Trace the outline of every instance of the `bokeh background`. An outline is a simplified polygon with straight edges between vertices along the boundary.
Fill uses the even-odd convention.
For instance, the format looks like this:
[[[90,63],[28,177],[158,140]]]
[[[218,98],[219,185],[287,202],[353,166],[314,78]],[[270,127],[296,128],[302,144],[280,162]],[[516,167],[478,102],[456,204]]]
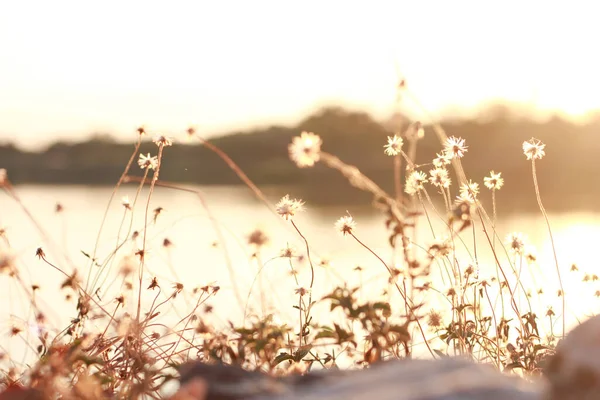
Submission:
[[[464,162],[473,179],[480,180],[492,169],[502,171],[507,181],[504,200],[515,208],[535,206],[533,197],[519,195],[531,186],[519,178],[524,162],[518,146],[533,135],[548,143],[548,158],[538,173],[550,209],[593,207],[598,188],[593,161],[598,150],[600,63],[594,51],[598,33],[593,2],[554,3],[542,2],[421,1],[329,2],[311,1],[291,4],[272,1],[188,1],[162,2],[140,1],[89,3],[63,0],[49,3],[40,1],[5,2],[0,5],[0,165],[8,170],[13,183],[112,184],[118,179],[140,124],[150,131],[184,139],[186,127],[194,125],[203,137],[214,139],[258,184],[309,184],[305,196],[318,202],[369,201],[358,193],[350,199],[341,178],[323,169],[300,171],[287,159],[286,147],[293,135],[309,129],[323,136],[325,149],[354,164],[387,189],[391,187],[391,161],[380,154],[387,135],[404,130],[411,121],[422,121],[428,134],[419,148],[418,159],[429,160],[440,147],[428,124],[440,120],[450,135],[466,137],[470,150]],[[235,184],[239,181],[213,154],[183,140],[165,155],[163,179],[196,184]],[[413,96],[398,97],[397,84],[403,78]],[[324,193],[323,186],[338,185],[341,189]]]

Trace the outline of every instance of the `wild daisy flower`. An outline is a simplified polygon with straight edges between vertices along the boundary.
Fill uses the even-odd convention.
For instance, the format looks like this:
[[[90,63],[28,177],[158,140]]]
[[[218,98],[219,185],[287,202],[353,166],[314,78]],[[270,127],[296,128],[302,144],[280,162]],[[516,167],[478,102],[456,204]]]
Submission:
[[[479,193],[479,187],[478,183],[470,181],[468,183],[464,183],[461,185],[460,192],[460,198],[470,200],[468,201],[475,202],[476,197]]]
[[[528,141],[523,142],[523,151],[526,156],[528,161],[529,160],[542,159],[545,154],[544,150],[545,146],[539,139],[532,138]]]
[[[292,199],[289,198],[289,195],[285,195],[276,205],[276,210],[278,214],[288,220],[294,216],[296,212],[302,211],[304,203],[302,200]]]
[[[451,164],[452,154],[448,154],[444,149],[441,153],[442,154],[436,153],[436,157],[433,161],[433,165],[437,168],[441,168]]]
[[[322,142],[321,138],[317,135],[311,132],[302,132],[300,136],[294,137],[288,147],[289,156],[292,161],[296,163],[297,166],[301,168],[314,166],[315,163],[319,161]]]
[[[501,177],[501,173],[496,173],[492,170],[489,177],[485,177],[484,180],[484,184],[488,189],[493,190],[498,190],[502,187],[504,183],[504,179]]]
[[[336,229],[345,236],[347,234],[352,234],[353,231],[356,226],[356,223],[351,216],[344,216],[339,219],[335,224]]]
[[[153,140],[153,141],[156,145],[160,147],[163,146],[163,147],[172,146],[173,141],[172,138],[167,137],[162,135],[157,135]]]
[[[445,153],[453,158],[462,158],[467,151],[467,147],[465,144],[465,140],[461,138],[457,138],[453,136],[448,138],[445,145]]]
[[[387,137],[388,143],[384,146],[385,150],[384,151],[386,155],[391,156],[395,156],[399,154],[403,145],[403,140],[402,138],[397,136],[397,135],[392,136],[394,137]]]
[[[449,177],[448,172],[445,168],[437,168],[430,170],[430,176],[429,180],[431,184],[437,187],[447,188],[451,185],[451,181]]]
[[[158,160],[156,156],[151,156],[149,152],[147,155],[140,153],[138,161],[138,165],[143,169],[153,169],[157,168],[158,164]]]
[[[424,189],[423,185],[427,180],[427,175],[421,171],[414,171],[407,177],[405,188],[405,192],[410,195],[414,195],[416,193],[420,190]]]
[[[526,244],[524,235],[519,232],[514,232],[507,235],[505,241],[510,251],[516,254],[522,255],[524,252]]]

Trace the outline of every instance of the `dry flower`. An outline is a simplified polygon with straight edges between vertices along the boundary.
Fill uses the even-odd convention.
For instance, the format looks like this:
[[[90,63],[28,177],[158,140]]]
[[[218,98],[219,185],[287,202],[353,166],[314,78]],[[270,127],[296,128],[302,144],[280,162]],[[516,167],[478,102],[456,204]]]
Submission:
[[[519,232],[514,232],[507,235],[505,241],[510,251],[516,254],[522,255],[524,251],[525,247],[525,239],[523,234]]]
[[[121,203],[126,210],[131,210],[131,206],[130,201],[128,196],[123,196],[121,200]]]
[[[288,244],[287,244],[285,248],[283,248],[280,252],[280,257],[287,258],[292,258],[296,256],[296,252],[295,248],[294,248]]]
[[[147,288],[148,289],[154,289],[159,287],[156,277],[153,277],[150,284]]]

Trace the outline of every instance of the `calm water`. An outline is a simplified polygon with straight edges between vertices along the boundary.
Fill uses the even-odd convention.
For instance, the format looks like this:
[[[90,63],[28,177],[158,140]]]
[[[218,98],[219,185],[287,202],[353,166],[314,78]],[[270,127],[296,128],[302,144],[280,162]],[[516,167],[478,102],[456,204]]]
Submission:
[[[177,321],[193,308],[191,289],[211,283],[222,287],[217,296],[207,302],[216,308],[211,318],[214,322],[241,321],[245,313],[258,313],[277,310],[282,319],[293,321],[298,313],[291,307],[298,302],[293,292],[297,286],[291,273],[289,260],[277,257],[288,244],[295,247],[299,254],[305,254],[304,244],[289,223],[275,216],[246,189],[238,187],[200,187],[207,209],[195,194],[160,188],[154,193],[149,207],[146,267],[143,285],[144,290],[155,276],[163,290],[156,301],[162,301],[172,293],[175,282],[183,283],[185,291],[162,309],[165,320]],[[82,252],[92,254],[104,211],[113,188],[84,187],[22,186],[16,189],[24,204],[44,231],[43,235],[16,202],[0,192],[0,227],[5,229],[7,242],[16,254],[21,277],[26,284],[40,284],[37,300],[47,316],[49,327],[59,328],[76,316],[74,303],[65,300],[66,291],[59,289],[65,276],[35,257],[36,248],[42,247],[51,261],[69,274],[76,268],[86,283],[91,264]],[[324,259],[330,260],[331,267],[316,267],[314,294],[317,299],[343,281],[362,285],[361,296],[378,296],[387,285],[387,273],[379,261],[350,238],[341,236],[333,228],[333,223],[347,212],[344,206],[317,207],[307,204],[306,210],[294,220],[309,241],[314,263]],[[597,248],[600,237],[600,212],[550,214],[569,307],[569,320],[594,311],[600,303],[593,293],[600,288],[600,282],[582,283],[583,273],[600,273]],[[135,187],[126,185],[118,194],[110,208],[95,257],[111,269],[97,280],[104,282],[98,301],[110,311],[115,307],[114,298],[122,293],[127,297],[126,307],[134,314],[136,293],[127,290],[117,272],[126,256],[141,248],[141,240],[126,242],[114,258],[108,258],[118,243],[135,231],[143,231],[144,210],[148,192],[142,192],[129,230],[131,214],[121,204],[121,197],[127,195],[133,202]],[[558,286],[547,229],[540,213],[505,215],[496,226],[501,238],[514,231],[522,231],[538,250],[539,262],[520,276],[531,288],[544,288],[545,297],[537,299],[543,313],[550,304],[558,314],[560,302],[556,295]],[[17,325],[26,329],[31,318],[28,300],[13,278],[0,275],[0,298],[4,305],[2,312],[2,344],[7,351],[23,346],[23,339],[8,337],[11,326]],[[387,261],[391,256],[382,216],[371,208],[348,209],[357,222],[356,235]],[[477,253],[483,277],[491,276],[496,270],[485,238],[477,228],[475,247],[471,233],[463,236],[470,253]],[[257,228],[262,229],[271,240],[259,255],[264,265],[259,279],[255,279],[260,266],[251,256],[254,250],[247,243],[248,233]],[[293,265],[299,272],[297,276],[300,286],[309,287],[310,270],[306,261],[293,260]],[[426,246],[434,238],[423,219],[419,224],[418,244]],[[265,191],[273,202],[288,192],[294,198],[294,191],[271,187]],[[143,290],[144,302],[148,304],[157,296],[157,291]],[[445,289],[439,271],[434,269],[432,279],[441,290]],[[153,210],[158,207],[164,208],[156,222],[152,223]],[[568,272],[572,263],[578,264],[579,272]],[[431,209],[434,226],[442,226]],[[162,243],[167,237],[173,245],[166,249]],[[55,213],[56,203],[63,205],[63,212]],[[94,265],[91,270],[92,279],[100,269]],[[224,238],[220,239],[215,229],[216,222]],[[353,271],[357,265],[363,267],[363,272]],[[37,332],[33,326],[29,326],[30,334]]]

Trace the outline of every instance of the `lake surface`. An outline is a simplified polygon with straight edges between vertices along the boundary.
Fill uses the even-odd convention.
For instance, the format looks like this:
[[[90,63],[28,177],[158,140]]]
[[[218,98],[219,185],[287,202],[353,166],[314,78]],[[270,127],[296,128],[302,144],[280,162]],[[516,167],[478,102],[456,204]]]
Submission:
[[[209,319],[215,323],[224,323],[230,319],[240,324],[245,314],[275,311],[282,320],[295,321],[298,312],[292,308],[298,300],[294,292],[298,286],[309,287],[310,269],[306,260],[291,259],[293,268],[298,270],[298,284],[290,272],[290,259],[278,257],[286,246],[293,246],[299,255],[306,255],[304,243],[290,223],[275,215],[245,187],[195,187],[201,192],[205,206],[196,194],[158,187],[149,203],[143,294],[144,304],[150,304],[158,293],[145,289],[156,276],[163,292],[157,298],[163,300],[173,293],[175,283],[182,283],[185,291],[161,310],[165,318],[177,321],[191,311],[196,301],[191,289],[207,285],[218,285],[221,291],[207,303],[215,307]],[[5,229],[3,251],[9,247],[16,255],[19,274],[26,286],[34,284],[41,286],[35,297],[47,320],[42,329],[58,331],[77,315],[74,301],[65,301],[66,290],[59,289],[66,276],[34,256],[38,247],[43,247],[48,260],[69,274],[76,268],[84,283],[95,290],[99,285],[90,285],[99,271],[82,252],[92,255],[104,212],[114,188],[104,187],[30,185],[15,187],[23,204],[34,218],[35,224],[17,203],[4,193],[0,193],[0,228]],[[349,208],[342,205],[325,207],[306,204],[306,210],[296,216],[295,222],[309,242],[315,265],[326,259],[329,266],[317,266],[313,296],[318,299],[340,284],[361,285],[360,298],[377,297],[387,286],[388,274],[379,260],[350,237],[344,237],[334,229],[335,220],[349,212],[357,222],[356,235],[386,261],[392,260],[383,216],[370,207]],[[600,300],[593,295],[600,287],[599,281],[581,282],[586,274],[600,274],[598,247],[600,236],[600,212],[552,213],[550,217],[567,300],[569,324],[599,308]],[[132,202],[137,188],[128,184],[120,189],[111,206],[99,242],[96,257],[108,267],[96,281],[105,283],[97,294],[98,302],[109,310],[115,310],[115,297],[124,294],[126,301],[125,308],[135,315],[137,290],[128,290],[122,282],[138,280],[118,275],[125,256],[131,256],[142,247],[145,205],[149,193],[144,189],[132,213],[122,206],[121,197],[127,195]],[[531,288],[544,290],[545,295],[536,299],[541,315],[550,305],[559,315],[560,301],[556,293],[559,288],[547,228],[540,212],[509,214],[504,211],[496,227],[501,238],[514,231],[522,232],[537,249],[538,262],[520,277]],[[5,352],[22,351],[28,340],[37,347],[35,336],[39,328],[34,322],[29,300],[15,279],[3,273],[0,277],[2,344]],[[471,232],[463,235],[466,245],[465,258],[476,251],[482,278],[495,275],[494,262],[485,237],[476,224],[475,247]],[[248,234],[257,228],[263,230],[270,242],[259,252],[263,267],[257,279],[260,266],[248,241]],[[434,238],[424,218],[419,221],[417,245],[427,246]],[[266,195],[274,204],[284,194],[296,195],[292,188],[265,188]],[[114,258],[108,258],[118,244],[135,231],[141,232],[137,240],[127,240]],[[441,291],[448,287],[434,267],[431,278]],[[433,210],[429,210],[436,231],[443,231],[443,225]],[[10,337],[10,330],[15,325],[25,330],[19,337]],[[155,223],[151,220],[157,206],[163,208]],[[572,264],[578,265],[578,272],[569,272]],[[56,212],[57,202],[64,208],[61,213]],[[172,242],[172,246],[164,247],[165,238]],[[321,315],[328,315],[324,306]],[[214,229],[217,224],[222,236]]]

